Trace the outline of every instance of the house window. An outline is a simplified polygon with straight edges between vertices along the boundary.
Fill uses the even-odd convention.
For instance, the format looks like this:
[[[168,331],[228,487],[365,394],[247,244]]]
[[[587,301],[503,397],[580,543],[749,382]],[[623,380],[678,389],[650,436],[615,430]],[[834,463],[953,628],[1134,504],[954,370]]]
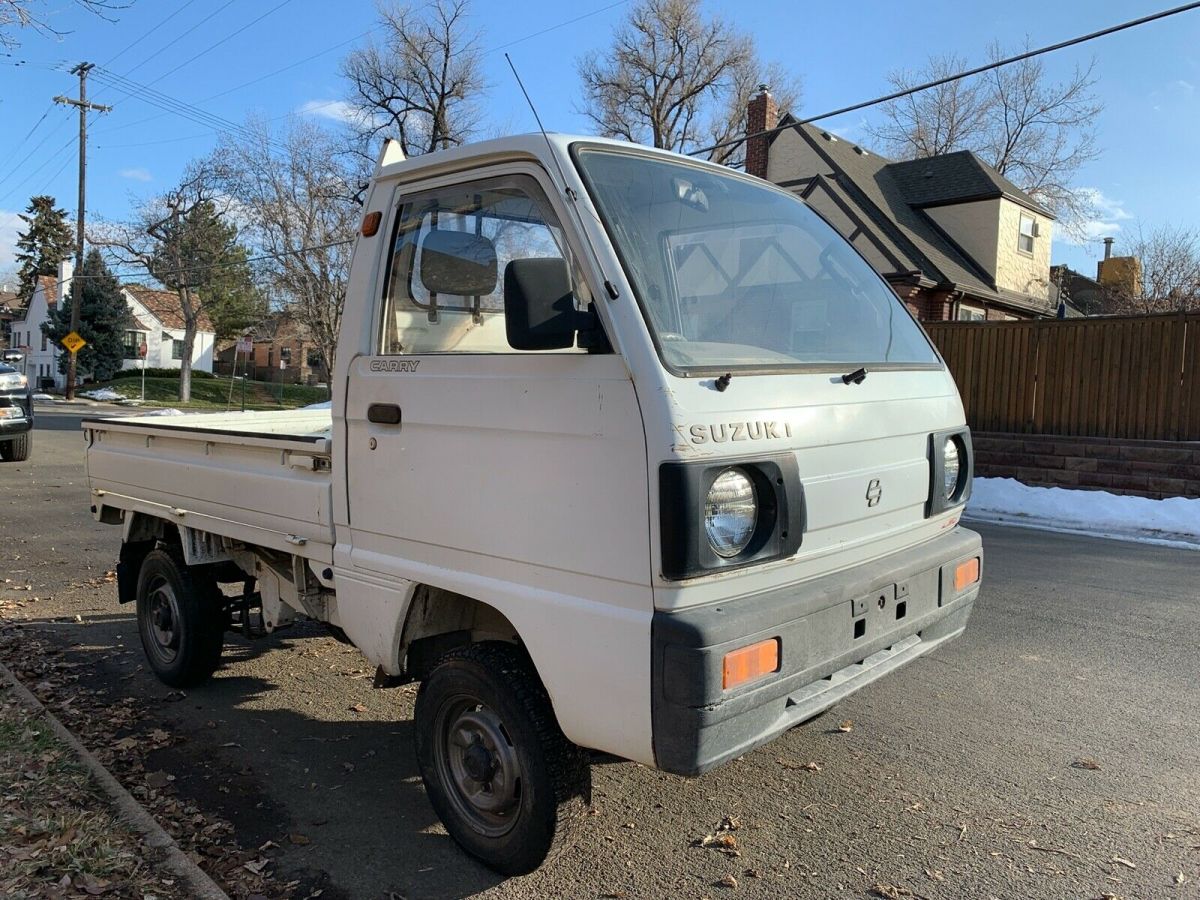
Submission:
[[[310,348],[307,352],[306,359],[306,365],[310,368],[320,368],[323,364],[320,351],[314,348]]]
[[[176,340],[172,339],[172,360],[182,360],[184,357],[184,340]]]
[[[41,334],[41,351],[44,352],[47,350],[47,337],[44,331]]]
[[[1038,227],[1035,219],[1033,216],[1022,213],[1020,216],[1018,242],[1018,250],[1023,253],[1032,255],[1034,250],[1034,241],[1038,234]]]
[[[963,305],[959,307],[958,316],[959,321],[983,321],[987,318],[984,310]]]
[[[139,350],[143,336],[141,332],[135,331],[125,331],[123,341],[123,359],[137,359],[140,357]]]
[[[286,346],[280,348],[280,367],[283,368],[290,367],[291,363],[291,348]]]

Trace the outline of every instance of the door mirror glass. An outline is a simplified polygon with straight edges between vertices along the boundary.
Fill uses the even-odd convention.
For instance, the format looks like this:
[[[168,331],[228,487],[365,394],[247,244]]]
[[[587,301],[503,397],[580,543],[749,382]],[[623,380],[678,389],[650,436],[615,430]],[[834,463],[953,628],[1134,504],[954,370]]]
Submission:
[[[430,293],[463,296],[484,295],[493,291],[497,278],[497,257],[495,245],[487,237],[460,231],[432,230],[425,235],[420,248],[420,276],[423,287]]]
[[[509,261],[504,274],[504,305],[507,342],[516,350],[553,350],[570,348],[574,345],[576,333],[590,317],[576,309],[576,300],[572,291],[567,266],[564,260],[551,258],[529,258]]]

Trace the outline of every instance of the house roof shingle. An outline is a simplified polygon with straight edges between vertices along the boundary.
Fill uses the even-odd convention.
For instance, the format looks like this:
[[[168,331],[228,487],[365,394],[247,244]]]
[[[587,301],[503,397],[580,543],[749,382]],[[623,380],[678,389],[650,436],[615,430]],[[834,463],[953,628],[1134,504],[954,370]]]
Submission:
[[[129,284],[122,287],[140,303],[166,327],[174,329],[185,329],[185,323],[179,296],[176,292],[158,290],[141,285]],[[213,325],[207,313],[202,308],[197,318],[198,331],[214,332]]]
[[[874,227],[871,235],[872,245],[864,252],[878,270],[885,274],[915,273],[935,284],[952,283],[971,294],[1027,310],[1045,313],[1047,305],[997,287],[992,276],[953,242],[911,199],[901,182],[895,174],[898,164],[810,124],[799,124],[788,114],[779,123],[793,126],[792,130],[829,164],[829,171],[822,173],[822,185],[845,203],[862,211]],[[960,183],[969,183],[977,176],[967,174]],[[968,167],[958,161],[953,167],[966,171]],[[796,186],[798,182],[783,180],[782,186]]]
[[[1054,218],[1051,213],[971,151],[965,150],[928,158],[889,163],[888,168],[891,176],[909,203],[918,207],[936,206],[951,203],[1005,197],[1048,217]]]

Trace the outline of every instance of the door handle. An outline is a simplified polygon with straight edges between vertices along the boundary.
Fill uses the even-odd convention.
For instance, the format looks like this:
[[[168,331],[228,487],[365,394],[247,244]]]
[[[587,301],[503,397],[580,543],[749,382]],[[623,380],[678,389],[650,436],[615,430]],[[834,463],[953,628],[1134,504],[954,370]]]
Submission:
[[[383,403],[373,403],[368,406],[367,413],[368,421],[375,424],[396,425],[401,424],[402,418],[401,408],[397,404]]]

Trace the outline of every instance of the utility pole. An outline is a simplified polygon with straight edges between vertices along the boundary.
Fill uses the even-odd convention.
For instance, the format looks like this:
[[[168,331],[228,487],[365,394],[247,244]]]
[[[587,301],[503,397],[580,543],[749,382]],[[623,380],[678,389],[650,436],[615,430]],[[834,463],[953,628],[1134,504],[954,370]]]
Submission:
[[[70,71],[79,76],[79,99],[62,96],[53,97],[53,102],[79,107],[79,164],[76,255],[74,275],[78,277],[83,268],[86,179],[86,149],[87,113],[91,110],[109,112],[113,107],[89,103],[86,94],[86,81],[88,72],[94,68],[94,64],[81,62]],[[73,399],[76,385],[76,352],[70,352],[65,395],[68,400]],[[80,322],[81,291],[76,291],[71,306],[71,331],[77,332]]]

